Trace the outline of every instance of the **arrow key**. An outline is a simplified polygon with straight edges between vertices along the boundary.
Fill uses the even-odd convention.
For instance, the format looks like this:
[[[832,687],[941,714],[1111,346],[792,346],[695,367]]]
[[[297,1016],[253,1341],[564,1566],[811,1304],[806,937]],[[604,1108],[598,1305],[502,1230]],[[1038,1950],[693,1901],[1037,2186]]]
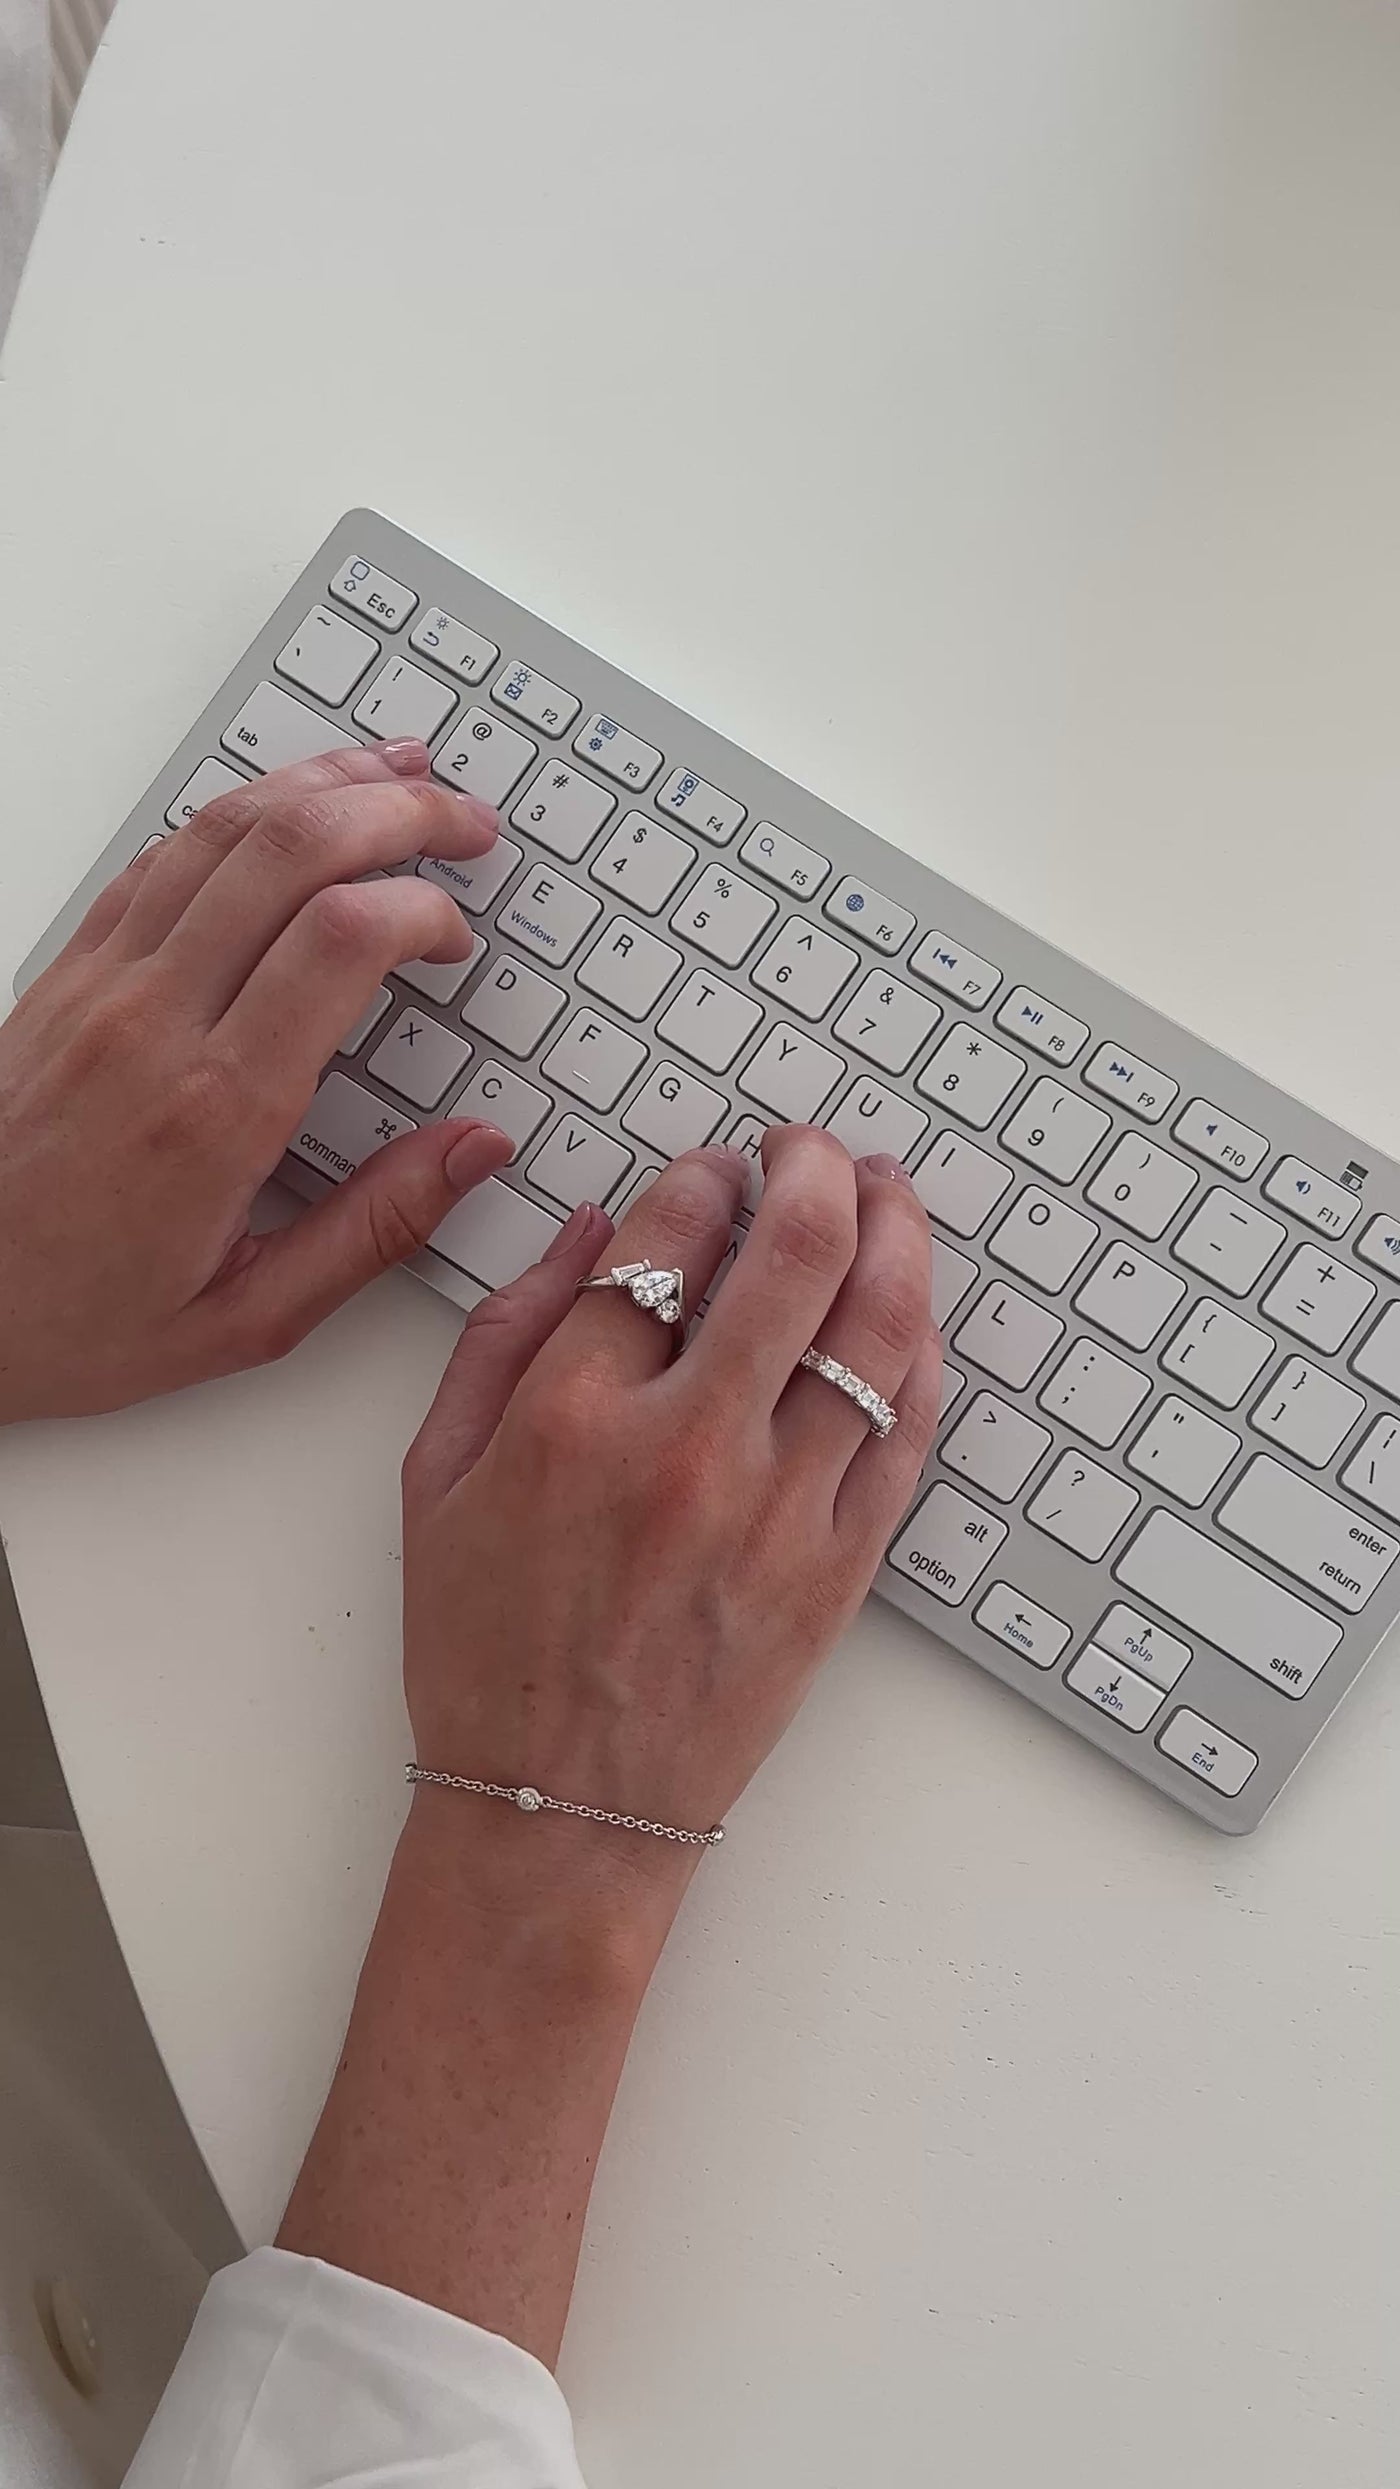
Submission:
[[[1075,1693],[1134,1733],[1145,1727],[1163,1703],[1163,1691],[1091,1642],[1066,1671],[1066,1682]]]
[[[1227,1797],[1239,1794],[1257,1766],[1257,1754],[1187,1707],[1175,1711],[1157,1738],[1158,1749],[1195,1776],[1214,1785]]]
[[[1046,1669],[1054,1665],[1072,1636],[1070,1627],[1025,1597],[1007,1582],[999,1581],[990,1586],[974,1613],[974,1621],[993,1639],[1007,1646],[1037,1668]]]

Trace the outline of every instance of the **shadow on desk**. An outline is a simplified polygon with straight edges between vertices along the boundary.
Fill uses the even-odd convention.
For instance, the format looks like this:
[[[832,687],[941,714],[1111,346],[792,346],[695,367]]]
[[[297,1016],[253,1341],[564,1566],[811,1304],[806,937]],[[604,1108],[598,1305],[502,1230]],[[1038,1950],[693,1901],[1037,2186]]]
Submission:
[[[242,2249],[181,2115],[131,1986],[72,1812],[3,1563],[0,1557],[0,2479],[34,2489],[113,2489],[120,2482],[176,2358],[210,2272]]]

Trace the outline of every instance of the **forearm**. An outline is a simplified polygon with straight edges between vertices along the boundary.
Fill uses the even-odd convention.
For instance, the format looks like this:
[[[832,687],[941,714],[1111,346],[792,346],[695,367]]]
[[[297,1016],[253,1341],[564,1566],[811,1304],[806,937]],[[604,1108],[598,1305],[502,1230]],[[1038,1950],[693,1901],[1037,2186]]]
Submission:
[[[546,1817],[524,1818],[494,1803],[428,1788],[417,1795],[393,1862],[337,2073],[283,2223],[279,2244],[365,2275],[500,2333],[552,2364],[563,2332],[593,2176],[634,2022],[695,1856]]]

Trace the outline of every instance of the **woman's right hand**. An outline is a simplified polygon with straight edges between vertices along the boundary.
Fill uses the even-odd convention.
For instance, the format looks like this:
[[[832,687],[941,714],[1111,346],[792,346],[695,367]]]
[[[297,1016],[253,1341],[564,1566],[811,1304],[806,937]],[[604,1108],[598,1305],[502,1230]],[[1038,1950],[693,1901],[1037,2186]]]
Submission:
[[[781,1127],[764,1139],[765,1188],[750,1232],[712,1307],[674,1363],[669,1331],[619,1292],[574,1293],[589,1270],[642,1259],[683,1271],[687,1306],[698,1305],[728,1245],[748,1166],[723,1148],[679,1158],[632,1207],[613,1242],[599,1212],[557,1243],[552,1256],[473,1314],[405,1468],[406,1683],[420,1764],[698,1830],[721,1820],[800,1704],[826,1651],[863,1596],[919,1477],[937,1422],[941,1355],[931,1323],[928,1221],[903,1170],[888,1158],[856,1162],[822,1130]],[[603,1859],[680,1891],[698,1850],[485,1806],[472,1834],[558,1875],[561,1840],[576,1872]],[[895,1403],[898,1426],[882,1441],[840,1391],[797,1365],[814,1340]],[[476,1810],[479,1801],[421,1789],[417,1807]]]

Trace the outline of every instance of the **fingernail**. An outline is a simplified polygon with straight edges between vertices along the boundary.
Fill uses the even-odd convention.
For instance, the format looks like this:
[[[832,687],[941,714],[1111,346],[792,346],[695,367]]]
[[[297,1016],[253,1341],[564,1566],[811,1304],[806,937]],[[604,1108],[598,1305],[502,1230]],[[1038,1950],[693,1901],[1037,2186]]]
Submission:
[[[715,1143],[704,1145],[697,1153],[728,1167],[736,1169],[747,1179],[750,1160],[745,1154],[724,1144]]]
[[[912,1179],[903,1163],[889,1154],[873,1154],[858,1162],[872,1174],[882,1178],[901,1181],[912,1188]]]
[[[447,1181],[456,1190],[464,1190],[481,1177],[482,1167],[480,1145],[483,1135],[507,1141],[507,1136],[486,1121],[463,1119],[456,1124],[456,1137],[443,1162],[443,1171]]]
[[[541,1257],[546,1262],[560,1258],[584,1238],[597,1214],[597,1206],[586,1201],[577,1206],[559,1233]]]
[[[498,835],[500,824],[499,813],[495,807],[465,792],[455,791],[460,805],[464,808],[470,821],[489,839],[493,839]]]
[[[401,738],[384,741],[379,747],[380,757],[395,774],[406,777],[424,774],[429,768],[429,756],[426,744],[419,738]]]

